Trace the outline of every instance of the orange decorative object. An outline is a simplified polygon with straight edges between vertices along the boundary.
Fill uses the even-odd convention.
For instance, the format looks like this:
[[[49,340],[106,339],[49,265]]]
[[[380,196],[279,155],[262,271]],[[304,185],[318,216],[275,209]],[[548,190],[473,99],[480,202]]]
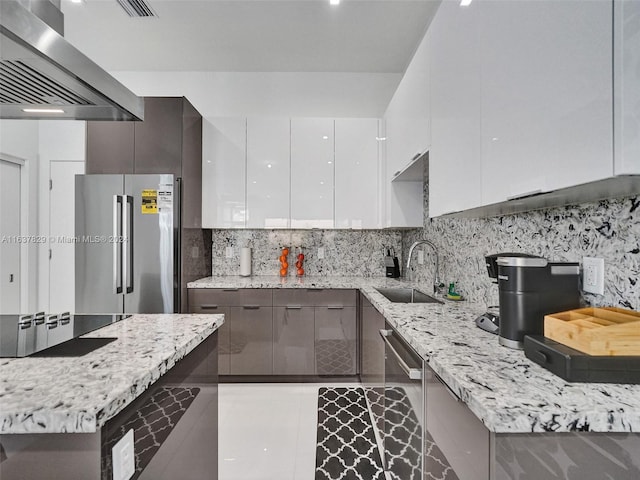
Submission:
[[[288,266],[289,268],[288,257],[289,251],[288,247],[283,247],[281,253],[280,257],[279,255],[279,260],[281,264],[280,275],[282,277],[286,277],[288,274]]]
[[[300,277],[304,275],[304,267],[303,269],[305,255],[302,252],[302,247],[296,247],[296,251],[297,253],[296,257],[297,261],[295,262],[296,270],[296,274],[299,278]]]
[[[297,275],[299,276],[303,276],[304,274],[304,269],[302,268],[298,268],[297,271]]]

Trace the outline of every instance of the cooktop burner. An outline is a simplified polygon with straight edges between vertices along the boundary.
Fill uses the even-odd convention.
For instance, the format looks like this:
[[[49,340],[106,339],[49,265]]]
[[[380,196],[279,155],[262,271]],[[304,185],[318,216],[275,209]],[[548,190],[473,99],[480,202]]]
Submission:
[[[0,357],[8,358],[25,357],[77,338],[85,334],[121,320],[130,316],[119,314],[75,314],[65,313],[52,315],[41,312],[35,314],[25,315],[0,315]]]

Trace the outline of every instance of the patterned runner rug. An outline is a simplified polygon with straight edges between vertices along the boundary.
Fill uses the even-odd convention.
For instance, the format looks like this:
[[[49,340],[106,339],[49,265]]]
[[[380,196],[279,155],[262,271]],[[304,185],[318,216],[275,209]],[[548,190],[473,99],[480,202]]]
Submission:
[[[335,387],[335,388],[323,387],[319,389],[316,464],[315,480],[384,480],[384,474],[370,416],[362,388]]]

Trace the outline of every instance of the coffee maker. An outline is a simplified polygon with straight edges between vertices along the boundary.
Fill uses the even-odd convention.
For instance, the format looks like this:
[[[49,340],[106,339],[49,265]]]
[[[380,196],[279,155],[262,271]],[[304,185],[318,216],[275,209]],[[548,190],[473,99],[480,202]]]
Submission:
[[[580,270],[578,262],[550,262],[545,258],[524,254],[500,254],[494,257],[497,268],[497,279],[499,290],[499,310],[500,314],[499,343],[509,348],[522,349],[525,335],[542,335],[544,327],[544,316],[548,314],[578,308],[580,304]],[[487,265],[492,264],[489,274],[495,273],[493,262],[488,260]]]
[[[488,311],[476,318],[475,323],[480,328],[491,333],[498,334],[500,321],[499,310],[499,305],[487,307]],[[498,270],[497,259],[500,257],[514,257],[535,258],[539,258],[532,255],[521,253],[499,253],[485,256],[485,261],[488,275],[494,284],[498,284]]]

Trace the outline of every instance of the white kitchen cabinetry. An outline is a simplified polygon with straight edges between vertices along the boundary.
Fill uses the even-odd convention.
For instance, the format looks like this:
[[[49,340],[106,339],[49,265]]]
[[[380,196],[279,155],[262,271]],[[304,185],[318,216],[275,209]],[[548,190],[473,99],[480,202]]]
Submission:
[[[245,228],[246,217],[246,118],[205,118],[203,122],[202,215],[202,228]]]
[[[372,229],[382,227],[380,207],[380,166],[377,141],[379,124],[379,120],[374,118],[359,118],[355,119],[335,119],[335,228]]]
[[[493,1],[478,2],[471,5],[468,11],[477,10],[474,24],[479,24],[481,76],[482,147],[482,204],[486,205],[536,193],[545,192],[598,180],[612,176],[612,34],[611,3],[606,1],[560,2],[553,0],[529,0],[515,2]],[[449,35],[460,35],[459,28]],[[472,49],[468,43],[460,48]],[[462,17],[466,12],[459,11],[458,16]]]
[[[334,228],[334,120],[326,118],[293,118],[291,122],[291,228]]]
[[[456,2],[442,2],[426,36],[428,40],[430,65],[430,92],[432,141],[429,153],[429,213],[431,217],[479,206],[481,201],[481,85],[480,80],[481,64],[478,45],[478,7],[483,6],[475,2],[463,8]]]
[[[614,156],[614,171],[615,175],[640,174],[640,29],[637,24],[640,20],[640,2],[633,0],[614,0],[614,139],[615,143]]]
[[[290,118],[248,118],[247,126],[247,228],[289,228],[290,222]]]

